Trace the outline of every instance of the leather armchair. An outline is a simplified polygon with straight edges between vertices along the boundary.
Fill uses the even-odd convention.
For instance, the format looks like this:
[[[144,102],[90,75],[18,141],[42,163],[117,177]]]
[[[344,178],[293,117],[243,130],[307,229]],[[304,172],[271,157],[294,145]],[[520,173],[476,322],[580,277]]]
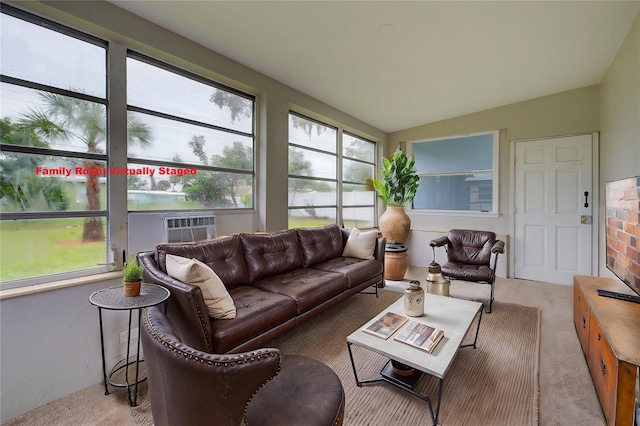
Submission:
[[[172,326],[160,307],[152,307],[144,310],[142,318],[141,341],[143,347],[149,387],[153,420],[156,426],[175,425],[216,425],[225,426],[258,425],[262,426],[283,425],[342,425],[344,410],[344,391],[340,380],[329,367],[312,359],[299,356],[281,356],[279,350],[274,348],[257,349],[249,352],[226,354],[214,354],[202,352],[183,344],[174,332]]]
[[[491,286],[491,296],[487,313],[491,313],[495,289],[495,270],[497,263],[498,255],[504,253],[504,241],[497,240],[495,232],[457,229],[451,229],[446,236],[434,239],[430,243],[430,247],[445,247],[448,260],[441,268],[443,275],[449,278],[488,284]]]

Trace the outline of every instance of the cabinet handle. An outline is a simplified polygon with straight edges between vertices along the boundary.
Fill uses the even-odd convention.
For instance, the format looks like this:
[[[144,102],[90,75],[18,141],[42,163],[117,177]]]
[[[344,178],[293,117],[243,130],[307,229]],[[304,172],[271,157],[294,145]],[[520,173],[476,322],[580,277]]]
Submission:
[[[581,296],[579,294],[577,297],[578,302],[579,301],[581,300]]]
[[[597,338],[598,341],[602,340],[601,339],[601,335],[602,334],[598,333]]]
[[[606,366],[603,360],[601,360],[601,369],[603,376],[606,372]]]
[[[582,318],[583,328],[586,328],[586,319],[584,315],[583,316]]]

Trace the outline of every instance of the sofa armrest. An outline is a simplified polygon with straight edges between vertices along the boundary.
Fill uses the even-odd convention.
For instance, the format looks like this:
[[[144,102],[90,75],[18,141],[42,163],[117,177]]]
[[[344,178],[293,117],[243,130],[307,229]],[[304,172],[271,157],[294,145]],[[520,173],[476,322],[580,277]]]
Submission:
[[[505,242],[501,240],[496,240],[491,250],[492,253],[496,253],[503,254],[504,252],[504,250]]]
[[[205,352],[214,352],[211,326],[207,309],[200,288],[196,286],[174,279],[159,269],[154,251],[140,253],[138,257],[143,267],[143,282],[158,284],[168,289],[171,295],[167,302],[167,315],[180,339],[184,343],[198,350]]]
[[[432,247],[436,247],[447,246],[450,242],[448,238],[448,236],[443,236],[438,238],[431,240],[430,245]]]
[[[386,239],[385,237],[378,237],[376,241],[376,246],[374,250],[374,258],[384,264],[385,253]]]

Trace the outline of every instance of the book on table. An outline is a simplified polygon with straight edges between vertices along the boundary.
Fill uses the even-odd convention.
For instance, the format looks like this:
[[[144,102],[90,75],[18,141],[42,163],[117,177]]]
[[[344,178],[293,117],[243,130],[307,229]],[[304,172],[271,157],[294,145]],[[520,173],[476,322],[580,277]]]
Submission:
[[[380,317],[368,327],[362,329],[362,331],[384,339],[387,339],[407,321],[407,317],[391,312],[387,312]]]
[[[423,324],[416,321],[413,321],[403,329],[401,333],[396,336],[394,340],[398,341],[427,352],[431,354],[437,345],[444,336],[444,331],[440,329]]]

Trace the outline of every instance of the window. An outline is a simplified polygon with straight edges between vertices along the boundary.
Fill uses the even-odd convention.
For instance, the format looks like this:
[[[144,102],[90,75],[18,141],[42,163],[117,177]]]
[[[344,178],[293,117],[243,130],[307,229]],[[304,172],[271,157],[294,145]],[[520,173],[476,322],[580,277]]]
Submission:
[[[366,181],[375,175],[375,143],[366,140],[342,131],[342,130],[294,113],[289,113],[289,193],[288,198],[289,218],[288,227],[315,226],[338,222],[348,228],[366,228],[375,226],[375,193],[367,188]]]
[[[134,53],[130,53],[127,60],[128,130],[128,210],[171,210],[212,208],[235,209],[253,207],[254,179],[254,98]]]
[[[497,213],[498,177],[498,131],[465,136],[445,138],[435,140],[417,141],[408,144],[416,163],[416,169],[420,177],[420,184],[413,202],[413,209]]]
[[[374,191],[367,184],[367,180],[375,176],[376,145],[372,142],[344,132],[342,139],[342,164],[343,176],[342,193],[342,221],[347,228],[371,228],[376,226],[376,214],[375,210],[376,196]]]
[[[5,282],[93,269],[107,261],[107,213],[106,194],[108,189],[107,166],[107,43],[2,4],[1,22],[0,157],[0,280],[3,288],[10,287]]]

